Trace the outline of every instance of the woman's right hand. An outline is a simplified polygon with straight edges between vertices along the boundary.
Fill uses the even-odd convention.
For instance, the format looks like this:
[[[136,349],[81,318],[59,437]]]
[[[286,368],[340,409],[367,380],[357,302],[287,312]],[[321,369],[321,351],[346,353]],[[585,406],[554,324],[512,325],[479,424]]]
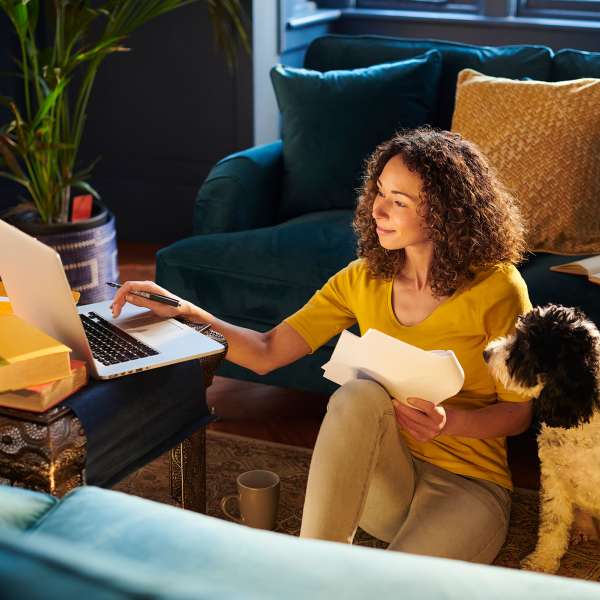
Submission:
[[[151,281],[127,281],[118,289],[113,299],[112,306],[112,314],[113,318],[118,317],[125,303],[127,302],[136,306],[144,307],[149,309],[158,316],[165,318],[183,316],[190,313],[191,304],[175,295]],[[176,299],[180,302],[180,306],[176,307],[154,301],[132,294],[131,291],[143,291],[158,294]]]

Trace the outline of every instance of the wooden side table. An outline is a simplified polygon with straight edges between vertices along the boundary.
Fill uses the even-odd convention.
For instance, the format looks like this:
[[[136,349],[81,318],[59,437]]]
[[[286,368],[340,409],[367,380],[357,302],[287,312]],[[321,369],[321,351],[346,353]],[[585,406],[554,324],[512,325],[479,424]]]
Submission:
[[[17,486],[61,496],[78,486],[86,484],[86,436],[80,421],[68,406],[59,405],[42,414],[0,407],[0,483]],[[205,428],[201,428],[170,450],[170,470],[171,494],[183,507],[198,512],[206,512],[206,479]],[[210,330],[204,333],[226,346],[222,353],[200,359],[206,387],[210,386],[216,369],[226,354],[227,346],[225,338],[217,332]]]

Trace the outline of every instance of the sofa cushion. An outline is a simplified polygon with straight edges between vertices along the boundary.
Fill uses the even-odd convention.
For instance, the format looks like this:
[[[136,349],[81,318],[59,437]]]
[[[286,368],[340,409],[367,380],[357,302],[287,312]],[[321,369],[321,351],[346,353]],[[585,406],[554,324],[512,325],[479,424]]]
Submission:
[[[26,529],[33,525],[40,519],[57,503],[56,499],[49,495],[20,488],[17,488],[5,485],[0,485],[0,526],[8,526],[20,529]]]
[[[201,306],[221,318],[254,327],[271,328],[304,304],[314,292],[332,275],[355,258],[355,239],[351,230],[352,210],[333,210],[305,215],[274,226],[245,231],[189,237],[159,251],[157,255],[157,281],[168,289]]]
[[[562,49],[555,54],[552,64],[552,81],[561,81],[587,77],[596,78],[600,78],[600,52],[590,52],[571,49]]]
[[[284,188],[279,210],[279,219],[283,220],[318,210],[353,208],[356,202],[356,190],[360,185],[364,161],[378,144],[390,138],[399,129],[406,127],[411,128],[431,122],[436,104],[441,58],[437,51],[433,50],[421,56],[394,63],[388,63],[362,69],[332,71],[323,73],[278,65],[272,69],[271,76],[279,108],[281,112],[284,168]]]
[[[328,35],[314,40],[308,48],[304,63],[306,68],[324,71],[335,69],[352,69],[409,58],[434,49],[438,50],[442,55],[442,71],[440,79],[439,106],[433,124],[444,129],[449,129],[454,108],[454,100],[457,76],[459,71],[464,68],[471,68],[489,75],[507,77],[518,79],[528,77],[538,80],[549,80],[553,51],[548,47],[536,45],[482,46],[428,39],[407,39],[367,35]]]
[[[600,136],[600,79],[583,79],[560,82],[522,81],[488,76],[466,68],[459,75],[452,129],[479,146],[498,173],[501,180],[515,195],[523,213],[528,233],[528,245],[532,251],[564,254],[578,254],[600,252],[600,164],[597,153]]]

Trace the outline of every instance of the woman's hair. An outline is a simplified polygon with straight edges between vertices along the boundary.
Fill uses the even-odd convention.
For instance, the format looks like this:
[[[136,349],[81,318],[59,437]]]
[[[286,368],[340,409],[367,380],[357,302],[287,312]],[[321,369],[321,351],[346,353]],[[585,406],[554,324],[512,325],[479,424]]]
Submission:
[[[525,253],[524,228],[520,213],[514,199],[502,185],[486,159],[476,145],[462,138],[460,134],[425,127],[397,133],[391,140],[381,143],[367,160],[366,169],[352,227],[358,235],[358,256],[366,259],[368,270],[372,278],[391,279],[404,264],[405,250],[385,250],[379,242],[371,209],[378,190],[377,181],[386,163],[395,156],[400,156],[408,169],[419,175],[422,181],[421,203],[418,209],[433,245],[433,258],[430,275],[432,293],[438,297],[451,294],[473,278],[475,270],[489,268],[503,261],[517,263]]]

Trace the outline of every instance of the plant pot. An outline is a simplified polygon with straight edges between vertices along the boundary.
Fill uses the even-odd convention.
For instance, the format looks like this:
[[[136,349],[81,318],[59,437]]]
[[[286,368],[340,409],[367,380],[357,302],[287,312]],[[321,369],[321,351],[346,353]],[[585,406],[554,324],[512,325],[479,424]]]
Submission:
[[[2,218],[11,224],[51,247],[60,255],[68,281],[72,289],[79,291],[81,295],[79,304],[87,304],[112,299],[113,291],[106,285],[106,281],[118,281],[119,275],[117,259],[116,231],[114,215],[100,202],[95,199],[91,218],[71,223],[57,224],[42,224],[32,211],[8,211]]]

